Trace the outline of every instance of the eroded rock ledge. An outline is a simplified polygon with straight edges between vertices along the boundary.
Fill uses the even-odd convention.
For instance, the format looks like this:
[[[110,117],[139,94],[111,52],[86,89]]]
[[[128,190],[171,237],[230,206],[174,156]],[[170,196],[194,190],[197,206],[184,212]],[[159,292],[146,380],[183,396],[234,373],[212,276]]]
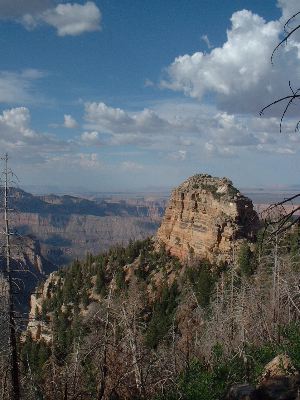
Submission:
[[[252,201],[240,193],[227,178],[218,178],[205,174],[198,174],[189,178],[173,191],[162,222],[157,234],[158,241],[164,243],[168,250],[183,261],[193,254],[200,258],[206,259],[215,264],[230,263],[234,257],[235,251],[244,240],[254,241],[259,225],[259,219],[253,208]]]

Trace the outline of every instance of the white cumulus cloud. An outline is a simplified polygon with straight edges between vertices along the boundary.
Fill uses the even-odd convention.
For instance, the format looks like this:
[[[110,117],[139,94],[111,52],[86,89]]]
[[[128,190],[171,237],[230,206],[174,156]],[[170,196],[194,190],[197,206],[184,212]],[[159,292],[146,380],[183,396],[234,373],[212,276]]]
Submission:
[[[299,12],[299,1],[297,0],[278,0],[278,5],[282,10],[282,20],[284,23],[291,17],[296,13]]]
[[[87,32],[97,31],[101,30],[101,11],[93,1],[88,1],[84,4],[74,3],[58,3],[52,0],[4,0],[0,2],[0,18],[10,19],[23,24],[27,30],[32,30],[41,25],[47,25],[56,29],[58,36],[77,36]]]
[[[97,144],[99,142],[100,138],[99,133],[96,131],[90,131],[92,132],[85,131],[81,136],[81,140],[84,142],[91,144]]]
[[[65,114],[64,117],[64,127],[68,128],[69,129],[73,129],[77,127],[78,126],[77,122],[71,115]]]
[[[93,2],[89,1],[83,5],[67,3],[65,4],[60,4],[56,7],[52,9],[48,9],[39,16],[41,20],[57,29],[58,36],[65,36],[67,35],[76,36],[86,32],[90,32],[100,30],[101,13],[98,7]]]
[[[225,111],[220,111],[213,106],[209,107],[194,103],[174,103],[158,103],[154,109],[146,109],[139,111],[129,112],[120,108],[110,107],[103,103],[85,103],[85,126],[86,130],[81,136],[81,142],[88,146],[99,145],[109,145],[113,146],[134,145],[145,149],[166,152],[169,159],[184,160],[187,155],[187,148],[192,152],[198,149],[212,155],[225,157],[232,156],[238,153],[237,148],[249,150],[255,152],[258,145],[273,147],[277,146],[282,147],[281,142],[296,143],[298,152],[298,143],[294,133],[283,138],[278,133],[279,119],[274,117],[262,118],[258,116],[233,114]],[[291,119],[287,125],[290,129],[295,127],[296,119]]]
[[[199,52],[178,56],[166,70],[166,79],[162,80],[161,87],[182,92],[187,96],[201,100],[205,94],[209,93],[215,96],[217,104],[223,111],[248,113],[253,112],[258,113],[262,107],[284,93],[288,91],[288,80],[299,82],[300,78],[299,59],[300,44],[292,41],[278,52],[272,66],[270,60],[271,53],[279,41],[282,28],[282,20],[266,22],[262,17],[247,10],[241,10],[233,14],[231,18],[231,27],[227,32],[227,41],[220,47],[216,47],[207,53]],[[294,9],[287,0],[282,0],[278,3],[283,9],[284,15]]]
[[[97,103],[87,103],[85,106],[85,118],[87,122],[87,127],[101,132],[116,134],[146,134],[151,135],[164,133],[168,134],[172,134],[175,132],[186,131],[190,129],[196,129],[186,120],[184,121],[176,119],[173,115],[170,119],[151,109],[146,108],[140,111],[134,112],[128,112],[122,109],[110,107],[103,102]]]
[[[24,162],[34,164],[39,163],[41,164],[46,162],[50,155],[73,151],[75,144],[67,141],[60,140],[56,137],[47,133],[42,133],[38,132],[31,127],[31,117],[29,109],[25,107],[18,107],[5,110],[0,115],[0,147],[2,152],[7,152],[20,163]]]
[[[27,138],[37,138],[38,134],[32,130],[29,126],[30,122],[30,114],[28,109],[24,107],[18,107],[20,108],[15,108],[8,110],[3,111],[3,113],[0,117],[0,126],[10,128],[18,134],[20,134],[20,137]]]

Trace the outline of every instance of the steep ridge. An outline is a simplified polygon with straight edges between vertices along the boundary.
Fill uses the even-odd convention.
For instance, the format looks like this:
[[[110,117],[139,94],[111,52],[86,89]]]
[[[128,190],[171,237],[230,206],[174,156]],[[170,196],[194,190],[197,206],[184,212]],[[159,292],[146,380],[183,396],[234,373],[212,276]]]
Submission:
[[[254,241],[259,225],[259,219],[253,208],[251,200],[244,196],[233,186],[231,181],[226,178],[217,178],[204,174],[198,174],[188,179],[173,191],[162,222],[157,234],[158,240],[164,244],[169,251],[183,261],[192,255],[209,261],[218,264],[231,262],[237,249],[243,240]]]

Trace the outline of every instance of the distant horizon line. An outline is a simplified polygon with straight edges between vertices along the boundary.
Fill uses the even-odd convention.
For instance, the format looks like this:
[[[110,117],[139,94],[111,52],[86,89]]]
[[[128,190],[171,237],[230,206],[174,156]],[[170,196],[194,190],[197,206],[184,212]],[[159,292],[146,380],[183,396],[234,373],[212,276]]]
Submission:
[[[47,195],[54,194],[60,195],[65,194],[93,194],[114,195],[137,194],[166,194],[171,192],[177,185],[172,186],[156,187],[151,186],[144,188],[140,188],[124,190],[94,190],[87,188],[79,186],[71,186],[49,185],[24,185],[18,185],[19,188],[25,191],[33,192],[33,194]],[[260,191],[267,192],[265,191],[278,192],[286,192],[298,190],[300,191],[300,184],[288,184],[286,185],[280,184],[276,185],[261,185],[253,186],[255,185],[248,186],[238,187],[239,191],[243,193],[246,192],[248,193]]]

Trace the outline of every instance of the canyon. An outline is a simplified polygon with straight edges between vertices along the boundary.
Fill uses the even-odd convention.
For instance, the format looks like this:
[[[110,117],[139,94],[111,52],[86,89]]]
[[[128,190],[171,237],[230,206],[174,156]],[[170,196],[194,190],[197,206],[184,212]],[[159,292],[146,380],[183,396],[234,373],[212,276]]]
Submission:
[[[56,266],[64,265],[76,258],[81,259],[85,257],[87,253],[98,253],[107,249],[115,244],[126,244],[131,240],[142,239],[155,233],[163,215],[165,205],[164,200],[158,200],[150,198],[132,199],[106,199],[98,198],[94,200],[67,195],[60,196],[54,195],[47,195],[39,196],[28,193],[20,189],[12,188],[10,192],[10,225],[19,235],[39,241],[40,254]],[[0,192],[0,196],[4,194]]]
[[[151,371],[151,379],[142,382],[149,399],[157,390],[156,383],[169,378],[169,365],[173,365],[172,382],[187,372],[192,374],[190,385],[192,392],[201,395],[207,386],[214,391],[213,399],[239,400],[244,399],[296,399],[299,387],[298,360],[299,337],[283,333],[283,343],[276,345],[278,335],[272,308],[274,281],[272,261],[269,257],[272,239],[265,250],[255,242],[261,224],[251,200],[239,192],[228,178],[216,178],[206,174],[199,174],[189,178],[173,190],[158,232],[154,237],[130,243],[127,247],[115,246],[106,252],[88,257],[82,262],[75,261],[67,267],[51,273],[32,295],[29,324],[21,339],[28,355],[35,354],[36,349],[54,349],[58,362],[57,369],[71,371],[75,343],[79,349],[76,354],[89,355],[91,366],[98,366],[103,342],[108,349],[106,399],[111,387],[118,387],[118,398],[134,398],[139,390],[141,371],[148,371],[152,361],[155,367]],[[285,239],[291,242],[280,249],[280,259],[286,262],[281,264],[280,275],[287,286],[280,285],[280,299],[291,293],[299,276],[300,258],[295,258],[294,242],[299,240],[299,230],[294,230]],[[290,318],[298,318],[299,298],[298,293],[292,298],[295,311],[288,302],[282,300],[278,313],[278,321],[288,329],[293,329]],[[94,384],[81,369],[80,387]],[[60,373],[62,386],[69,380],[69,373]],[[139,367],[129,374],[127,365],[133,361]],[[41,383],[47,388],[48,373],[44,373]],[[247,257],[241,258],[242,249],[247,249]],[[136,354],[143,354],[137,363]],[[117,385],[126,376],[123,386]],[[189,368],[195,362],[195,372]],[[179,387],[176,398],[182,395]],[[269,256],[267,270],[265,256]],[[171,383],[170,390],[178,390]],[[183,386],[183,393],[190,389]]]

